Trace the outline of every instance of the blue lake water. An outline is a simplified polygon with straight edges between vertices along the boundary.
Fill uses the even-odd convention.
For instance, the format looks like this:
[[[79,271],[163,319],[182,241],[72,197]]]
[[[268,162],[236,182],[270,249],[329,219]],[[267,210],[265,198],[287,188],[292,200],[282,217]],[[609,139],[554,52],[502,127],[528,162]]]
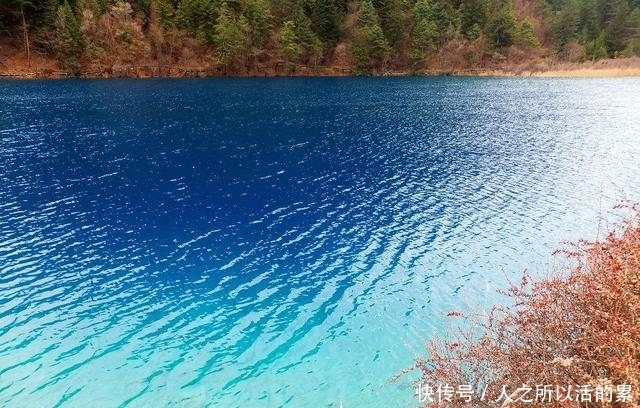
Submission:
[[[330,79],[280,79],[4,81],[0,83],[0,407],[310,407],[416,407],[410,377],[388,382],[423,352],[426,339],[445,330],[448,310],[484,310],[501,299],[495,292],[526,268],[538,275],[547,274],[555,262],[550,253],[565,240],[596,237],[619,214],[611,209],[621,198],[640,199],[640,79],[338,78]]]

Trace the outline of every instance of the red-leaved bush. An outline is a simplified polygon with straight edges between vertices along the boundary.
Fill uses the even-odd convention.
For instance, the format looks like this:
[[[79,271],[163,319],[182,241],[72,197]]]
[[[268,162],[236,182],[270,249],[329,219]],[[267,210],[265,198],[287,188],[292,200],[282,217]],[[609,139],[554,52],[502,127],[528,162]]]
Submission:
[[[638,407],[640,387],[640,224],[637,216],[627,220],[600,242],[581,242],[573,246],[571,251],[561,251],[575,265],[554,277],[533,284],[526,274],[520,283],[512,286],[506,293],[510,298],[509,307],[495,307],[480,324],[456,312],[449,315],[467,320],[467,328],[446,339],[431,340],[428,345],[428,358],[417,360],[416,365],[422,376],[416,391],[421,405],[437,407],[521,407]]]

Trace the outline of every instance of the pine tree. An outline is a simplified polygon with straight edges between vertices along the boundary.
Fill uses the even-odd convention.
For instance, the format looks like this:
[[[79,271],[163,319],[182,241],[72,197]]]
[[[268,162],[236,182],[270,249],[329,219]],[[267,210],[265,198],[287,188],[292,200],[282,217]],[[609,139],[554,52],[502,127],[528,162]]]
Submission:
[[[598,38],[601,33],[597,0],[582,0],[580,4],[579,21],[578,23],[582,41],[585,42],[592,41]]]
[[[437,25],[432,21],[430,8],[427,0],[418,0],[414,6],[412,15],[411,38],[411,49],[410,54],[414,65],[414,69],[418,69],[422,68],[424,64],[424,60],[430,52],[434,49],[439,38]]]
[[[441,45],[456,33],[459,22],[459,17],[450,2],[442,0],[418,0],[414,6],[412,15],[411,38],[411,56],[414,63],[414,68],[422,62],[429,52]]]
[[[360,7],[358,13],[357,21],[356,23],[359,28],[377,25],[379,25],[378,17],[372,2],[371,0],[362,0],[360,3]]]
[[[459,16],[457,12],[453,7],[450,1],[442,0],[432,0],[428,2],[429,6],[429,19],[437,26],[438,43],[441,44],[453,37],[458,30],[459,22]]]
[[[239,60],[244,55],[247,46],[246,37],[249,30],[248,24],[245,17],[241,15],[240,17],[236,18],[229,7],[227,2],[223,2],[219,10],[219,14],[214,27],[215,33],[213,39],[216,49],[216,54],[218,62],[226,69]]]
[[[79,60],[84,51],[85,42],[77,20],[69,3],[66,0],[58,9],[56,24],[56,46],[58,58],[63,67],[75,74],[78,73],[80,66]]]
[[[302,53],[302,47],[300,46],[298,38],[296,34],[295,24],[292,20],[287,20],[283,25],[281,32],[281,46],[284,53],[287,59],[287,63],[290,67],[297,62],[300,57]]]
[[[402,36],[403,28],[402,1],[398,0],[373,0],[373,4],[379,17],[380,25],[389,44],[394,45],[398,43]]]
[[[482,31],[486,28],[489,15],[490,5],[490,0],[462,0],[459,10],[460,14],[460,29],[462,34],[468,39],[473,40],[479,37]]]
[[[292,20],[295,26],[296,36],[303,51],[302,58],[305,63],[317,64],[319,59],[322,54],[323,47],[321,41],[312,29],[312,22],[305,12],[301,2],[294,2],[293,18]]]
[[[627,39],[625,48],[623,51],[623,55],[628,57],[635,56],[640,56],[640,7],[633,10],[629,16],[626,26],[626,33]]]
[[[534,27],[532,23],[529,19],[522,22],[519,32],[518,37],[519,41],[523,46],[528,47],[535,47],[539,45],[539,41],[535,35]]]
[[[158,23],[163,30],[167,30],[175,25],[175,20],[174,18],[175,10],[171,0],[155,0]]]
[[[245,0],[243,14],[247,21],[250,28],[251,36],[251,45],[260,48],[264,45],[268,35],[268,30],[271,26],[271,23],[273,19],[269,6],[266,0]]]
[[[494,17],[489,24],[489,37],[493,46],[497,48],[506,47],[513,44],[517,37],[517,23],[514,12],[512,0],[501,0],[499,4]]]
[[[91,11],[93,12],[94,18],[98,18],[108,11],[110,7],[109,4],[108,0],[92,0],[91,3]]]
[[[211,44],[214,42],[213,36],[214,28],[214,22],[216,18],[215,8],[210,0],[181,0],[176,11],[176,21],[179,28],[183,29],[191,36],[204,43]]]
[[[390,48],[379,24],[377,16],[371,0],[362,0],[355,29],[351,46],[351,52],[353,60],[354,70],[357,74],[369,74],[375,70],[379,70],[383,68]]]
[[[605,20],[604,29],[606,46],[610,56],[616,57],[625,47],[626,40],[628,39],[626,31],[627,20],[631,12],[628,1],[626,0],[612,0],[608,2],[608,7],[605,12]]]
[[[607,57],[607,51],[605,37],[603,32],[601,35],[594,39],[585,42],[585,57],[593,61]]]
[[[313,30],[317,33],[320,40],[332,47],[338,43],[340,36],[339,24],[341,19],[341,13],[335,1],[326,0],[322,1],[315,1],[312,5],[311,21]]]
[[[579,25],[579,4],[577,0],[568,0],[557,13],[557,15],[552,25],[552,30],[554,37],[554,41],[558,50],[562,53],[567,44],[576,39]]]

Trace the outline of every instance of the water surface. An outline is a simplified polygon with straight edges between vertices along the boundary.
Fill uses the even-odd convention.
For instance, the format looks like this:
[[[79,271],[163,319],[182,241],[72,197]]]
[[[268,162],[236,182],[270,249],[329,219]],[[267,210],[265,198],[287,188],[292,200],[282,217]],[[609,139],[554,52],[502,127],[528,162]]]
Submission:
[[[443,315],[450,310],[482,310],[500,299],[494,291],[526,268],[539,275],[549,272],[552,251],[564,240],[597,237],[599,219],[614,220],[612,206],[622,198],[640,198],[640,83],[638,79],[345,78],[339,79],[242,79],[118,81],[0,81],[0,405],[11,407],[339,407],[417,406],[408,378],[390,384],[387,379],[410,365],[430,335],[444,331]]]

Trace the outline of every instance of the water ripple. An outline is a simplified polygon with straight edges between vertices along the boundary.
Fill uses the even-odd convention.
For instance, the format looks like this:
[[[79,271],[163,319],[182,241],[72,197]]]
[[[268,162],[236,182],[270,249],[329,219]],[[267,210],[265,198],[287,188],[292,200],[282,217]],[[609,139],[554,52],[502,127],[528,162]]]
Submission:
[[[558,80],[414,78],[271,80],[0,82],[0,102],[4,107],[0,130],[0,406],[98,406],[263,407],[319,406],[414,406],[408,383],[386,385],[387,379],[410,364],[427,336],[442,331],[441,316],[460,307],[482,308],[495,301],[494,289],[526,267],[546,271],[549,253],[561,240],[593,236],[597,219],[621,197],[639,197],[638,83],[631,80]]]

